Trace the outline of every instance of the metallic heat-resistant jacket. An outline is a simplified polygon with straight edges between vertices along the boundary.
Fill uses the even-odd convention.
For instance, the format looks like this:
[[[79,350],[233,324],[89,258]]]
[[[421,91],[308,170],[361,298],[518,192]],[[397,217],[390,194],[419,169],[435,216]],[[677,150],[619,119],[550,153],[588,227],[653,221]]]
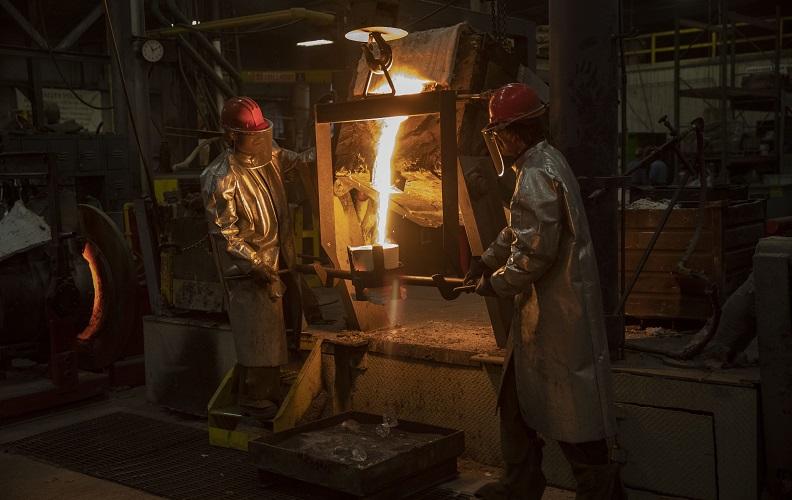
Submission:
[[[615,434],[610,365],[597,265],[577,181],[562,154],[544,140],[525,152],[517,161],[517,182],[510,206],[510,222],[481,257],[492,270],[491,285],[499,296],[515,298],[515,311],[510,333],[505,373],[510,368],[514,369],[521,411],[527,424],[546,437],[572,443],[598,440]]]
[[[302,159],[298,154],[273,146],[272,161],[258,162],[229,150],[223,151],[201,174],[202,193],[216,258],[228,295],[229,318],[234,336],[238,361],[242,366],[278,366],[287,362],[287,349],[282,301],[283,286],[278,273],[293,267],[296,259],[288,204],[282,178],[283,170],[291,168]]]
[[[228,150],[221,153],[204,171],[201,176],[202,190],[211,234],[223,236],[229,259],[221,257],[221,271],[225,277],[249,274],[258,274],[275,281],[280,268],[293,267],[295,259],[288,204],[282,178],[282,171],[298,160],[300,155],[274,146],[272,162],[255,165],[247,164],[247,159]],[[287,157],[286,166],[280,157]]]

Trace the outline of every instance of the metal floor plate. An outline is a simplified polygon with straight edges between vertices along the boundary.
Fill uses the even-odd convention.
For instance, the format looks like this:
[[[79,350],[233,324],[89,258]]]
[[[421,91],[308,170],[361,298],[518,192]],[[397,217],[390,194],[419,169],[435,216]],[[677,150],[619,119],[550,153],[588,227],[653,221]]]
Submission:
[[[134,414],[118,412],[32,436],[6,445],[6,451],[26,456],[89,475],[119,483],[163,497],[175,499],[229,499],[318,500],[327,498],[325,493],[307,491],[304,485],[300,486],[285,482],[262,484],[259,480],[258,471],[244,452],[210,446],[205,431]],[[421,500],[467,500],[473,497],[441,488],[436,488],[414,497]]]

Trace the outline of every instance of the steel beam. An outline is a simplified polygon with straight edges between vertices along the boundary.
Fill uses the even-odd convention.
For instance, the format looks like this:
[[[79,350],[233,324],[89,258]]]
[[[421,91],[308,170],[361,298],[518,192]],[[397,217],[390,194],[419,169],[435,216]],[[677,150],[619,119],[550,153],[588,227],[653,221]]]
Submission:
[[[316,108],[316,123],[338,123],[379,119],[396,116],[408,116],[435,113],[440,113],[443,93],[456,94],[450,91],[437,91],[409,95],[373,97],[340,103],[318,104]]]
[[[776,20],[767,20],[749,16],[733,11],[728,11],[728,18],[735,23],[742,23],[764,29],[774,34],[777,30]]]
[[[252,25],[268,23],[280,23],[299,20],[304,20],[320,26],[334,24],[336,15],[302,8],[293,8],[283,10],[230,18],[202,22],[194,26],[175,26],[146,32],[146,37],[167,37],[187,33],[191,31],[211,31],[224,30]]]
[[[705,31],[719,33],[722,31],[722,27],[718,25],[714,25],[690,19],[686,19],[682,18],[684,19],[679,19],[680,26],[687,28],[699,29]]]
[[[105,13],[101,3],[98,3],[83,19],[55,46],[55,50],[63,50],[67,49],[76,43],[85,32]]]
[[[42,48],[50,48],[46,40],[28,21],[14,6],[9,0],[0,0],[0,5],[19,26]]]
[[[443,247],[446,258],[454,273],[461,274],[459,259],[460,249],[459,232],[458,167],[456,113],[456,92],[441,91],[439,95],[440,125],[441,182],[443,230]]]
[[[156,241],[152,236],[153,232],[146,200],[139,198],[134,200],[135,219],[137,224],[147,289],[150,306],[153,314],[158,316],[161,315],[163,306],[161,296],[159,274],[159,267],[158,263],[159,257]]]
[[[550,87],[551,91],[550,110],[551,135],[578,177],[612,177],[617,175],[618,100],[617,55],[618,31],[617,0],[593,0],[582,2],[575,0],[555,0],[550,2],[551,50]],[[587,204],[586,211],[598,265],[609,345],[612,353],[616,355],[624,340],[622,317],[612,314],[618,303],[618,222],[616,189],[611,189]]]
[[[728,53],[727,49],[728,39],[728,21],[726,9],[727,5],[727,0],[720,0],[718,13],[721,24],[721,30],[718,37],[720,70],[719,83],[719,95],[721,121],[720,125],[721,151],[720,150],[721,163],[714,182],[720,184],[726,184],[728,176],[729,144],[730,140],[729,125],[730,114],[731,116],[728,88]]]
[[[330,259],[333,266],[339,269],[338,251],[335,244],[335,218],[332,214],[334,213],[334,194],[332,189],[322,188],[327,187],[333,188],[334,182],[332,140],[331,124],[317,122],[315,127],[316,139],[317,173],[317,179],[320,217],[320,233],[322,240],[322,247]]]
[[[53,50],[50,56],[50,51],[45,49],[40,49],[25,47],[20,47],[4,45],[0,47],[0,56],[28,58],[47,58],[54,57],[55,59],[70,62],[85,63],[106,64],[110,63],[110,57],[105,54],[98,54],[75,52]]]
[[[30,83],[30,92],[29,99],[31,104],[32,116],[32,120],[35,127],[43,127],[46,123],[44,115],[43,90],[41,74],[41,61],[37,59],[27,59],[28,78]]]
[[[112,92],[114,125],[116,133],[127,136],[130,151],[137,151],[143,162],[131,161],[132,171],[145,187],[145,192],[153,189],[146,167],[152,161],[151,146],[156,139],[155,131],[146,125],[150,122],[150,105],[148,80],[146,76],[147,64],[131,50],[135,43],[143,34],[144,13],[142,0],[132,0],[121,2],[110,2],[106,3],[108,10],[107,15],[112,24],[119,50],[118,57],[111,60],[112,88],[120,90],[126,85],[132,110],[128,110],[124,92],[116,91]],[[134,131],[136,124],[140,142],[136,141]],[[110,54],[114,52],[112,43],[108,43]]]
[[[55,50],[65,50],[75,44],[79,39],[103,14],[103,8],[101,3],[98,3],[84,19],[79,23],[56,45]]]

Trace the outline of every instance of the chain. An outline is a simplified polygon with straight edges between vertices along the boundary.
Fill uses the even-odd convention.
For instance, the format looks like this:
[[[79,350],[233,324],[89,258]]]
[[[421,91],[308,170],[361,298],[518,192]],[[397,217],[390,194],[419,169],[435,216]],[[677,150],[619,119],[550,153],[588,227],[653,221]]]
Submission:
[[[492,25],[492,30],[493,37],[497,38],[498,25],[497,20],[497,5],[496,7],[497,1],[495,0],[490,0],[490,5]]]
[[[507,44],[506,27],[508,0],[491,0],[490,2],[492,22],[492,30],[493,36],[498,43],[508,50],[510,49],[508,42]]]
[[[508,13],[508,0],[498,0],[498,10],[499,34],[501,43],[506,47],[507,38],[506,31],[506,24]]]

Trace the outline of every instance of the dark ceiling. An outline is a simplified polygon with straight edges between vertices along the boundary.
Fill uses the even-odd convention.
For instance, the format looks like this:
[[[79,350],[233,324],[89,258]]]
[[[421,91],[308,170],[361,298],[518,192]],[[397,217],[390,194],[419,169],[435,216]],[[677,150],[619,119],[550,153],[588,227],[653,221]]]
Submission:
[[[634,30],[643,33],[673,29],[675,14],[682,18],[686,18],[704,22],[716,22],[720,0],[622,0],[625,31],[630,32]],[[786,0],[726,0],[726,11],[735,11],[745,15],[768,18],[773,17],[777,6],[781,7],[783,15],[792,15],[792,1]],[[538,24],[548,24],[548,1],[523,1],[510,12],[514,15],[532,20]]]
[[[675,10],[681,17],[706,22],[716,21],[720,0],[623,0],[625,32],[648,32],[669,30],[673,28]],[[65,2],[58,0],[12,0],[13,4],[51,41],[56,42],[64,35],[96,5],[96,0],[77,0]],[[259,0],[235,0],[220,2],[223,17],[296,7],[303,7],[326,11],[334,11],[340,2],[333,0],[270,0],[266,2]],[[728,11],[736,11],[742,14],[768,18],[774,15],[776,6],[780,6],[783,15],[792,16],[792,0],[726,0]],[[508,0],[510,14],[542,25],[548,23],[548,0],[541,1],[527,0]],[[30,41],[4,11],[0,11],[0,44],[11,45],[29,45]],[[80,41],[84,49],[91,45],[103,45],[105,36],[102,23],[96,23]],[[277,30],[277,36],[290,39],[303,37],[311,34],[304,23]],[[194,7],[203,12],[208,12],[212,2],[208,0],[179,0],[184,10]],[[440,7],[446,4],[446,0],[418,0],[428,5]],[[469,4],[466,0],[458,0],[448,6],[454,8],[461,8]],[[364,0],[349,0],[351,6],[370,4]],[[149,14],[147,21],[148,27],[158,27],[156,23]],[[400,13],[400,18],[410,18],[410,13]],[[433,20],[441,22],[444,16],[436,15]],[[383,4],[394,3],[390,0],[377,2]],[[111,2],[111,5],[119,5],[125,2]],[[432,25],[428,19],[422,26]]]

